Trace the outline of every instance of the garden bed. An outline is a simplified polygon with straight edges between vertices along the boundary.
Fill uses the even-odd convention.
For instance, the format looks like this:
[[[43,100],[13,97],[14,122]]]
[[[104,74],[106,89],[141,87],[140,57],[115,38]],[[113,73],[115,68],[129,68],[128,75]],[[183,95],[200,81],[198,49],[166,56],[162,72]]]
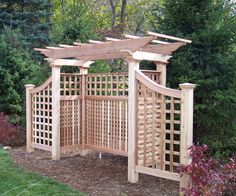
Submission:
[[[167,195],[179,195],[178,191],[179,183],[147,175],[140,175],[139,182],[135,184],[127,183],[127,158],[123,157],[106,154],[102,154],[102,158],[98,159],[98,154],[92,152],[83,157],[75,153],[63,154],[60,161],[53,161],[49,152],[38,150],[31,154],[26,153],[25,148],[14,148],[8,151],[14,162],[26,169],[32,171],[54,178],[57,180],[92,196],[120,195],[124,196],[127,195],[143,196],[148,195],[148,196]]]

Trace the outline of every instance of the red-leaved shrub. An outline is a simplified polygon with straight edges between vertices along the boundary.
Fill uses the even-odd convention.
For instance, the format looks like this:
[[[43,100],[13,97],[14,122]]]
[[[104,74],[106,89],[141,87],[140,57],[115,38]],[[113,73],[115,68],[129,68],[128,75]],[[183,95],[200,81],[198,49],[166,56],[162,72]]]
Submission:
[[[3,145],[8,145],[13,147],[17,146],[21,146],[25,145],[25,139],[26,135],[25,134],[25,130],[23,129],[19,126],[15,125],[11,123],[10,123],[9,119],[4,113],[0,113],[0,144]]]
[[[194,146],[194,145],[190,147],[190,152],[189,154],[192,159],[191,164],[186,166],[180,166],[180,175],[186,174],[190,176],[191,182],[191,186],[186,188],[182,188],[185,194],[189,196],[203,196],[232,195],[236,190],[236,157],[232,158],[228,163],[222,163],[219,161],[210,157],[207,153],[208,149],[207,145],[199,146]]]

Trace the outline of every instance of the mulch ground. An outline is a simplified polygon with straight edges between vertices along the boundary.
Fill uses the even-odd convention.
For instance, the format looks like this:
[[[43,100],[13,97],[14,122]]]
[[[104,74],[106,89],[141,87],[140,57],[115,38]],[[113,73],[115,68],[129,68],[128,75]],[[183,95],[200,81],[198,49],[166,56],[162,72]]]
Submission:
[[[66,154],[62,154],[61,160],[57,161],[53,161],[49,152],[39,150],[35,150],[35,153],[27,154],[25,148],[13,148],[8,151],[14,162],[27,170],[35,172],[54,178],[59,181],[80,190],[82,192],[92,196],[132,196],[151,196],[178,195],[179,183],[147,175],[139,174],[139,182],[135,184],[129,183],[127,181],[127,158],[123,157],[106,154],[102,154],[102,158],[100,160],[97,153],[92,152],[84,156],[74,153]]]

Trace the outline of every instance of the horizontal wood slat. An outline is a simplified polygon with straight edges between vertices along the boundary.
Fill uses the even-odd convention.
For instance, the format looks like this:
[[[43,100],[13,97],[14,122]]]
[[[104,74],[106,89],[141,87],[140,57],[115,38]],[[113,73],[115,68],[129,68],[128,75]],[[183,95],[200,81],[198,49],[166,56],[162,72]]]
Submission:
[[[154,91],[164,95],[167,96],[172,96],[177,98],[181,98],[181,91],[179,90],[174,90],[169,88],[163,87],[165,86],[158,85],[153,81],[149,78],[144,76],[146,75],[144,74],[140,71],[136,71],[136,79],[138,80],[147,86]]]

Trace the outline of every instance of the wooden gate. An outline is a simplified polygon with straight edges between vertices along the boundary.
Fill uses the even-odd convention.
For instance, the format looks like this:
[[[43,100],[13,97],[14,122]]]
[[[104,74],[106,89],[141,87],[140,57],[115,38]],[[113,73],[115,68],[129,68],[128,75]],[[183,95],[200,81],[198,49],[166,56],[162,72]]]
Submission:
[[[138,172],[150,174],[175,180],[179,180],[179,176],[177,173],[177,166],[179,166],[180,158],[180,120],[181,108],[180,104],[181,92],[177,90],[172,90],[156,84],[144,75],[140,71],[136,72],[137,86],[137,121],[136,162],[136,171]]]

